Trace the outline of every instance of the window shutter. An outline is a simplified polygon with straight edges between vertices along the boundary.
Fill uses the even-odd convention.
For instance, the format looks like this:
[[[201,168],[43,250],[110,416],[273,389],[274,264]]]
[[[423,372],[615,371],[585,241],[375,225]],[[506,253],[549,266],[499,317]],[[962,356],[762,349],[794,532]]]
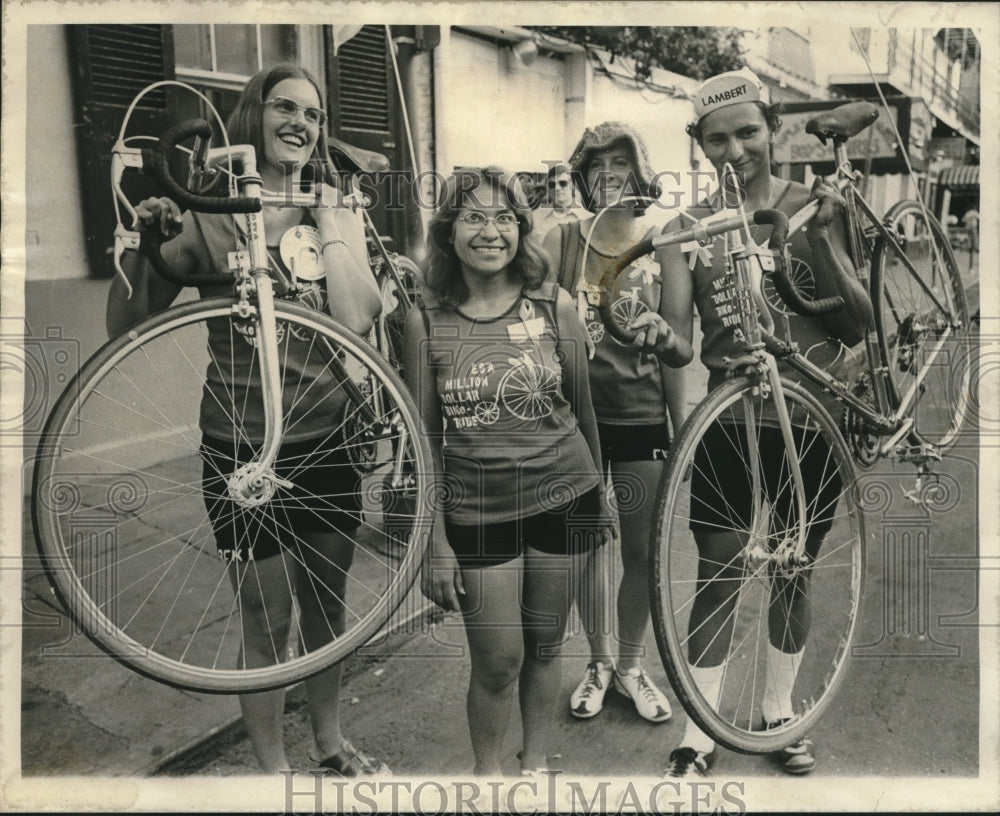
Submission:
[[[113,274],[112,251],[115,221],[110,188],[110,150],[118,135],[126,110],[137,93],[153,82],[174,77],[173,44],[169,26],[153,25],[67,25],[71,62],[74,67],[75,129],[77,133],[81,188],[84,205],[84,227],[90,271],[93,276],[103,277]],[[162,86],[146,95],[133,113],[129,133],[159,135],[169,124],[168,110],[172,96]],[[130,174],[128,193],[132,202],[158,192],[147,179]]]
[[[337,114],[341,129],[388,134],[391,130],[390,89],[391,73],[389,68],[385,30],[383,26],[367,25],[362,27],[361,31],[341,46],[337,55],[339,77]]]

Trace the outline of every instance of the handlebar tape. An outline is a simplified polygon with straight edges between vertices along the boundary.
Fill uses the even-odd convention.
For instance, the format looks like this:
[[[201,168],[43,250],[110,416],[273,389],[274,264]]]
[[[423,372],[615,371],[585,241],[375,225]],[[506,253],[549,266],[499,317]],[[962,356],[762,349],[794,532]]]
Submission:
[[[255,198],[235,197],[213,197],[194,194],[184,189],[172,176],[169,169],[169,158],[176,144],[197,135],[207,140],[211,135],[211,125],[203,119],[190,119],[179,123],[164,133],[155,147],[142,149],[143,170],[156,180],[165,193],[183,208],[205,213],[223,214],[250,213],[258,212],[262,209],[261,201]]]
[[[788,233],[788,218],[782,211],[771,209],[754,211],[753,220],[756,225],[772,225],[772,230],[768,245],[774,256],[775,266],[773,277],[776,290],[785,304],[799,315],[810,317],[825,315],[838,311],[844,307],[844,301],[839,295],[816,300],[805,300],[789,276],[789,260],[784,248]]]
[[[164,240],[162,235],[157,230],[147,230],[140,235],[140,250],[146,256],[156,272],[165,279],[180,286],[212,286],[232,284],[233,276],[229,274],[182,275],[172,270],[161,255],[160,248]]]
[[[627,250],[616,258],[614,262],[605,272],[599,284],[599,298],[598,311],[608,333],[619,342],[628,345],[632,343],[638,335],[637,331],[625,327],[617,320],[612,311],[611,291],[615,281],[622,271],[636,260],[651,252],[656,248],[652,239],[645,239]]]

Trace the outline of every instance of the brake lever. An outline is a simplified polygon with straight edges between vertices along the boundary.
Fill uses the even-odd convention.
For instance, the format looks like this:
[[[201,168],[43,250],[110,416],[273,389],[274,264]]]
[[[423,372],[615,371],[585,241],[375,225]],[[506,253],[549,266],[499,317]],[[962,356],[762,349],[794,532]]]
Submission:
[[[121,259],[126,249],[138,251],[141,235],[135,229],[139,221],[137,212],[121,188],[121,181],[126,169],[133,168],[141,171],[143,162],[140,149],[128,147],[119,139],[111,149],[111,165],[112,187],[115,198],[131,216],[131,229],[126,229],[119,218],[114,231],[114,242],[113,261],[116,274],[122,281],[127,291],[127,299],[131,300],[134,290],[121,265]]]

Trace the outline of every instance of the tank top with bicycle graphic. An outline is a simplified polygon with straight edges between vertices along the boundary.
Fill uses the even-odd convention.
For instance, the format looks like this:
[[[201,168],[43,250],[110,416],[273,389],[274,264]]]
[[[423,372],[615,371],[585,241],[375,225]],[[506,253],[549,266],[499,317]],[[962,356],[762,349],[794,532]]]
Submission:
[[[709,371],[709,391],[723,383],[727,377],[723,357],[741,355],[742,349],[734,337],[739,321],[732,278],[726,271],[726,236],[716,236],[711,244],[701,248],[695,243],[681,247],[692,271],[693,297],[700,319],[702,334],[701,359]],[[790,310],[780,299],[769,277],[764,276],[763,293],[775,325],[775,336],[785,339],[784,319],[788,321],[791,338],[810,361],[825,370],[850,353],[838,340],[831,337],[822,319],[800,316]],[[789,235],[788,241],[791,260],[790,275],[805,299],[810,300],[814,297],[816,269],[804,227]],[[804,205],[810,194],[809,188],[799,183],[776,181],[781,185],[772,196],[769,207],[778,209],[790,216]],[[840,414],[836,401],[786,365],[778,363],[782,376],[802,384],[836,416]],[[720,201],[717,194],[687,211],[691,218],[702,219],[720,210]],[[750,225],[750,235],[757,244],[766,244],[772,227]],[[694,222],[682,217],[673,226],[683,228]]]
[[[208,347],[212,362],[207,363],[199,423],[203,434],[222,440],[232,439],[234,425],[239,423],[246,441],[259,444],[264,438],[263,394],[260,371],[258,341],[253,332],[254,323],[225,318],[208,320]],[[346,403],[344,390],[317,355],[312,333],[279,320],[277,329],[283,384],[284,441],[304,441],[329,433],[341,423]],[[228,254],[233,251],[242,232],[232,215],[185,213],[185,230],[192,229],[192,238],[188,245],[197,255],[200,269],[213,274],[228,274]],[[305,305],[328,314],[325,277],[319,277],[304,284],[299,300]],[[232,294],[232,286],[200,287],[202,297]],[[268,247],[271,259],[287,276],[289,271],[274,247]],[[236,419],[221,408],[226,404],[242,406],[244,415]],[[173,260],[169,254],[176,240],[163,244],[163,256],[168,263]],[[311,218],[305,210],[299,226],[308,226]]]
[[[598,285],[604,273],[615,259],[589,246],[583,276],[580,276],[580,261],[584,248],[584,238],[579,221],[561,225],[562,255],[558,282],[576,299],[586,331],[596,347],[589,371],[593,406],[599,423],[616,425],[644,425],[666,421],[666,405],[660,365],[655,355],[639,353],[616,340],[606,331],[598,311]],[[659,310],[661,269],[650,254],[634,262],[618,279],[612,295],[612,310],[623,323],[644,312]]]
[[[509,521],[551,510],[598,485],[599,478],[591,453],[562,389],[563,378],[555,309],[556,285],[549,283],[523,294],[506,313],[491,319],[470,318],[458,308],[447,308],[425,293],[421,302],[428,333],[426,353],[420,355],[433,373],[445,428],[443,451],[447,495],[445,511],[452,523],[468,525]]]

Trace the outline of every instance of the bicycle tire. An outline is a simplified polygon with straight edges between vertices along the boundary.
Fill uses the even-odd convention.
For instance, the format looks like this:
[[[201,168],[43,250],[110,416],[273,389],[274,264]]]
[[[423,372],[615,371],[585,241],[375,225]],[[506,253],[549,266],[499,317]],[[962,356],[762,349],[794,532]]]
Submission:
[[[935,302],[913,277],[913,273],[897,259],[896,249],[881,236],[875,246],[872,266],[871,289],[877,334],[891,386],[892,406],[897,409],[915,385],[919,371],[926,365],[926,374],[913,400],[913,438],[945,451],[957,442],[968,412],[972,370],[970,331],[971,326],[965,293],[958,267],[944,231],[935,218],[928,217],[917,201],[901,201],[890,210],[884,222],[919,275],[934,294]],[[950,332],[934,360],[930,356],[946,330]]]
[[[676,695],[690,717],[719,744],[743,753],[766,753],[789,746],[805,735],[831,703],[843,681],[860,620],[865,568],[863,515],[853,497],[854,477],[851,455],[828,412],[802,387],[782,380],[793,426],[812,429],[817,436],[800,437],[800,452],[814,450],[823,457],[818,485],[832,484],[834,474],[842,480],[839,490],[821,499],[806,494],[810,521],[818,520],[824,501],[833,522],[811,565],[792,569],[779,584],[776,572],[748,557],[755,541],[768,553],[774,552],[775,525],[763,526],[779,515],[783,486],[771,493],[772,504],[761,502],[760,513],[739,511],[733,506],[740,482],[734,466],[715,457],[695,459],[708,430],[751,432],[757,444],[739,442],[738,457],[755,450],[774,456],[775,448],[787,451],[780,439],[761,445],[758,379],[742,376],[717,387],[694,410],[674,441],[660,486],[650,549],[650,604],[658,651]],[[786,645],[802,645],[802,658],[795,680],[789,721],[777,728],[763,731],[761,705],[767,672],[767,645],[779,636]],[[737,543],[729,560],[713,568],[708,559],[702,562],[691,530],[692,482],[702,476],[716,484],[720,494],[700,493],[713,510],[701,522],[719,525],[712,532],[728,532]],[[727,636],[725,623],[714,632],[702,622],[712,616],[701,615],[689,634],[695,590],[711,592],[714,571],[723,566],[735,567],[726,577],[731,583],[713,585],[732,603],[724,620],[732,624]],[[689,659],[705,658],[704,665],[725,665],[717,706],[703,696],[692,675]],[[794,613],[782,613],[782,605],[801,587],[800,578],[811,583]],[[798,611],[811,615],[811,625],[804,624],[792,635],[787,623],[801,620]],[[785,453],[777,476],[791,482]],[[719,463],[722,480],[709,473],[713,459]],[[774,616],[776,633],[769,633],[769,616]],[[745,409],[748,400],[755,406],[753,416]],[[822,437],[829,453],[815,445]],[[737,424],[751,415],[750,424]]]
[[[371,346],[324,314],[291,302],[274,303],[280,335],[303,341],[320,373],[310,381],[326,394],[347,386],[342,377],[375,377],[386,400],[382,445],[403,451],[394,464],[378,468],[363,482],[357,530],[330,544],[339,523],[310,510],[310,532],[281,526],[287,510],[309,499],[322,510],[322,499],[311,494],[293,497],[282,484],[259,507],[243,508],[231,494],[223,512],[252,514],[245,529],[256,531],[265,523],[280,531],[283,553],[278,561],[250,559],[237,568],[220,563],[206,507],[201,408],[206,377],[242,354],[256,358],[252,327],[234,311],[236,299],[223,297],[192,302],[156,314],[94,353],[61,396],[47,420],[33,473],[32,502],[35,535],[51,582],[70,615],[99,647],[132,669],[173,686],[202,692],[243,693],[283,687],[308,677],[344,659],[383,629],[402,601],[419,570],[430,527],[428,492],[432,461],[418,413],[402,381]],[[254,580],[260,581],[264,563],[273,565],[296,601],[262,612],[275,626],[273,664],[249,668],[238,660],[243,651],[242,618]],[[282,359],[285,429],[291,439],[305,404],[322,411],[327,397],[310,403],[304,378],[293,384]],[[297,612],[307,604],[317,610],[328,641],[313,635],[311,650],[293,638],[303,621]],[[249,343],[250,350],[208,354],[208,323],[230,335],[229,347]],[[233,386],[228,392],[235,429],[247,393]],[[334,561],[331,546],[346,546],[352,557]],[[353,440],[330,429],[339,449]],[[382,502],[388,489],[408,501]],[[287,462],[288,481],[294,483],[297,463]],[[343,631],[337,631],[338,604],[343,604]],[[284,627],[280,612],[297,617]],[[332,387],[325,371],[340,372]],[[229,571],[240,573],[242,581],[230,581]],[[391,519],[383,505],[397,506]]]

